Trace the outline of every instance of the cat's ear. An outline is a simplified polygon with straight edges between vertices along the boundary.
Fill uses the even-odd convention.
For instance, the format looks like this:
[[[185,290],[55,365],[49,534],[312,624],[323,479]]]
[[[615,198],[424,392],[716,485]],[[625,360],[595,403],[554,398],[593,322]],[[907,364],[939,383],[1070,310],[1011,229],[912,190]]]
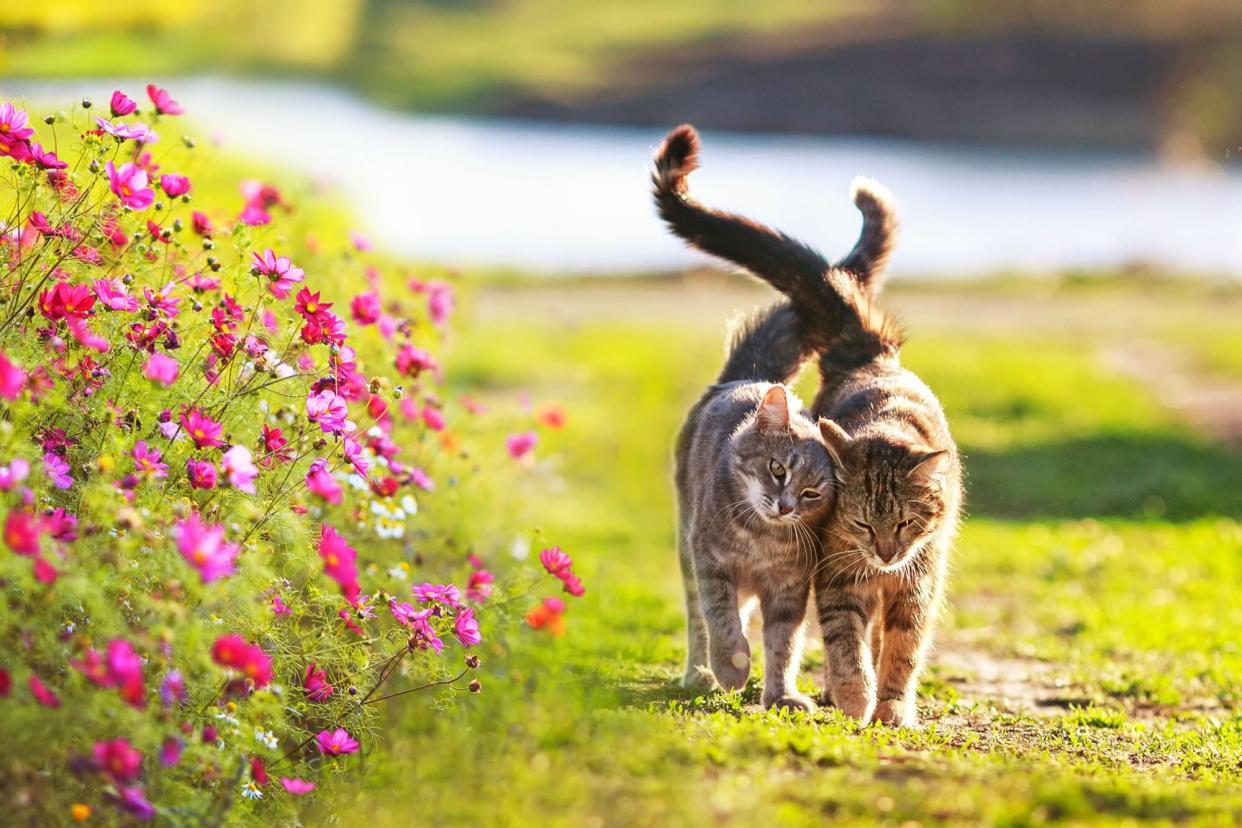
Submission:
[[[841,457],[852,438],[834,421],[821,417],[817,422],[826,447],[832,460],[837,467],[843,467]]]
[[[760,431],[785,431],[789,428],[790,419],[787,392],[783,385],[774,385],[765,394],[757,410],[756,419],[757,426]]]
[[[908,475],[911,481],[920,485],[927,485],[939,480],[947,468],[950,453],[946,450],[934,450],[915,455],[915,462]]]

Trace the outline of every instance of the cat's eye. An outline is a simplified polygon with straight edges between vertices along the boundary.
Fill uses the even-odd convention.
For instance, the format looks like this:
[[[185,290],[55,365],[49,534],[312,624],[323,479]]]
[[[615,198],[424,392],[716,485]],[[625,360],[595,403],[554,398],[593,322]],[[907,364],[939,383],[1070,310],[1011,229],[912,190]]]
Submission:
[[[769,461],[769,470],[778,480],[784,478],[786,474],[786,469],[781,463],[774,459]]]
[[[804,499],[813,500],[819,499],[821,497],[821,493],[814,489],[809,488],[802,490],[801,495]]]
[[[867,532],[870,536],[874,537],[874,531],[870,525],[864,522],[856,520],[852,520],[851,522],[854,527],[860,530]]]
[[[897,524],[897,530],[905,530],[910,528],[915,525],[915,519],[904,519]]]

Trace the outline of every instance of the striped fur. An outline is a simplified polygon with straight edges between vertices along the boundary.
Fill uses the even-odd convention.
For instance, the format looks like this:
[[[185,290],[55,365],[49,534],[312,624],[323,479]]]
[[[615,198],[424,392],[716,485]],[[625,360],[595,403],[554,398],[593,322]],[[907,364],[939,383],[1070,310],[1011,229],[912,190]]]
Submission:
[[[797,319],[786,302],[751,317],[736,333],[722,373],[690,411],[676,444],[676,482],[679,512],[679,558],[686,598],[688,653],[683,685],[707,689],[716,683],[730,691],[744,686],[750,673],[750,647],[744,633],[749,606],[757,599],[763,620],[765,663],[764,705],[813,710],[814,702],[796,689],[812,572],[816,561],[818,530],[831,508],[835,471],[818,426],[784,384],[795,375],[806,354],[797,334]]]
[[[941,406],[931,390],[898,362],[902,339],[894,324],[872,301],[894,242],[897,224],[887,193],[872,181],[855,181],[854,198],[864,217],[863,231],[853,250],[835,266],[805,245],[753,221],[699,205],[689,196],[685,176],[697,167],[699,143],[693,128],[682,126],[668,136],[657,161],[656,201],[671,230],[694,246],[744,267],[788,296],[808,349],[818,352],[822,386],[812,408],[838,466],[837,502],[825,528],[814,578],[819,618],[827,655],[825,680],[828,698],[852,717],[895,724],[914,724],[918,679],[942,600],[948,559],[958,524],[962,498],[960,459]]]

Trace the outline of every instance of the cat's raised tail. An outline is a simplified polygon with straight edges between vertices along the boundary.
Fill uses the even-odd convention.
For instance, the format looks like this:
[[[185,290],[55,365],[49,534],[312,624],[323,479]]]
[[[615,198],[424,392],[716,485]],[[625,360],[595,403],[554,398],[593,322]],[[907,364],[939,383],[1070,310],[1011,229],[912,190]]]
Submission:
[[[654,196],[660,214],[672,232],[697,249],[739,265],[788,296],[799,321],[807,350],[821,353],[821,362],[855,363],[898,350],[902,338],[896,325],[870,301],[894,242],[897,222],[886,190],[868,179],[857,179],[854,185],[854,200],[864,217],[863,229],[854,248],[838,265],[831,264],[817,251],[794,238],[745,217],[703,206],[689,195],[686,177],[698,167],[699,138],[692,126],[682,125],[668,135],[655,156]]]

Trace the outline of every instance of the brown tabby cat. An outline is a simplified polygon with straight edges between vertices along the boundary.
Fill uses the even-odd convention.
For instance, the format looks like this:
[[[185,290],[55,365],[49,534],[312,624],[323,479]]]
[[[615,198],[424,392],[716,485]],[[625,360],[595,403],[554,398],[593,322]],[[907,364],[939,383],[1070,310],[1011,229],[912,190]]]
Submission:
[[[670,171],[656,197],[661,214],[674,233],[702,250],[740,265],[789,296],[807,347],[818,353],[822,386],[811,412],[827,424],[823,431],[838,469],[837,503],[825,530],[815,581],[819,617],[827,655],[826,680],[828,698],[851,717],[899,725],[915,725],[918,680],[941,603],[949,555],[958,526],[962,489],[960,460],[940,404],[927,385],[899,364],[901,337],[890,320],[871,301],[896,236],[896,220],[885,192],[872,182],[857,180],[853,197],[864,217],[863,232],[854,249],[835,266],[809,247],[746,218],[704,207],[689,197],[684,178],[697,167],[698,136],[690,126],[673,131],[662,146],[659,163]]]

